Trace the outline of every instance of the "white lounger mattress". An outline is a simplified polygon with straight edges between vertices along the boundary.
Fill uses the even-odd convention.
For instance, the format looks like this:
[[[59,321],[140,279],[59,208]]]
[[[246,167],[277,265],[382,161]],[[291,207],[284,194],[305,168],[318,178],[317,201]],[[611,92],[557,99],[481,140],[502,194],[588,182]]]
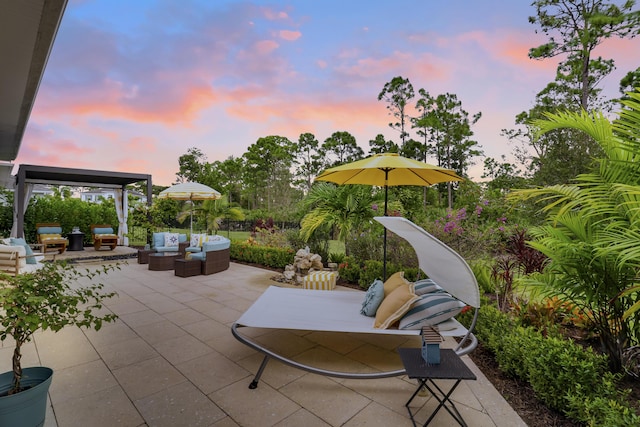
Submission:
[[[262,328],[339,332],[391,334],[406,335],[418,335],[420,330],[378,329],[374,328],[374,318],[360,314],[361,306],[365,296],[364,292],[342,290],[324,291],[289,288],[282,288],[271,285],[235,323],[239,326]],[[440,331],[442,336],[462,336],[468,331],[455,318],[440,324]]]

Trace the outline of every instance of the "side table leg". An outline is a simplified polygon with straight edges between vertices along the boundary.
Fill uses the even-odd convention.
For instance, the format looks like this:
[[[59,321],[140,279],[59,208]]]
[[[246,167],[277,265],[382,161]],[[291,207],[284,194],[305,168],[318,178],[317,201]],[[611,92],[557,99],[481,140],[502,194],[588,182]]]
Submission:
[[[414,416],[409,406],[413,400],[423,388],[423,387],[427,387],[428,388],[426,385],[426,379],[418,379],[419,383],[417,388],[416,390],[409,399],[405,405],[408,411],[409,415],[414,427],[418,427],[415,421]]]
[[[450,397],[462,380],[457,380],[447,393],[444,393],[432,379],[431,383],[439,393],[439,394],[432,390],[425,381],[425,386],[439,402],[439,404],[427,420],[423,426],[427,426],[435,416],[443,406],[451,416],[463,427],[467,427],[466,423],[457,409],[453,401],[450,400]],[[448,401],[449,405],[445,405]]]

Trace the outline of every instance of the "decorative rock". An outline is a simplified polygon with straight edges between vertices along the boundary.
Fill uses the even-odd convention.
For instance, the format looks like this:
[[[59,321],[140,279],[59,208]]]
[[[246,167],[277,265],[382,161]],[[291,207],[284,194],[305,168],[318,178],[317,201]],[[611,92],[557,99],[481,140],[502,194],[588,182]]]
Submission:
[[[293,284],[302,285],[305,276],[309,273],[315,271],[323,271],[322,257],[318,254],[311,254],[308,247],[307,248],[298,250],[295,255],[293,264],[285,266],[285,270],[282,276],[282,281]]]

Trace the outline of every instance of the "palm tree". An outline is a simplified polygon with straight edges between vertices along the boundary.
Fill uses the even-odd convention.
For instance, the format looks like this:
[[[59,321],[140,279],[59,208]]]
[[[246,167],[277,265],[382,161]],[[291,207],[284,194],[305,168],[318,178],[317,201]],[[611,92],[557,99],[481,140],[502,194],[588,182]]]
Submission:
[[[347,237],[351,231],[360,230],[365,223],[372,219],[375,213],[373,206],[380,203],[383,199],[380,193],[373,195],[371,186],[357,185],[351,185],[337,186],[331,183],[320,182],[313,185],[308,195],[303,202],[303,206],[308,212],[301,221],[301,236],[306,242],[316,230],[322,227],[336,228],[338,235],[338,239],[346,243]]]
[[[223,198],[215,200],[208,200],[203,203],[202,210],[205,220],[207,233],[212,232],[217,233],[221,224],[224,219],[235,220],[244,220],[245,216],[243,210],[238,207],[230,206],[227,198],[223,196]]]
[[[204,219],[206,232],[212,232],[217,233],[223,220],[225,219],[236,220],[244,220],[245,216],[241,208],[230,206],[226,197],[224,195],[222,198],[214,200],[206,200],[198,207],[194,207],[193,211],[196,217]],[[189,207],[178,214],[178,221],[182,222],[190,216],[191,208]]]
[[[640,270],[640,169],[640,93],[630,93],[617,120],[611,123],[602,114],[572,113],[549,114],[548,119],[533,122],[542,133],[562,128],[582,130],[601,146],[605,156],[595,161],[592,172],[578,176],[573,183],[514,192],[509,197],[519,199],[535,199],[544,203],[548,221],[542,226],[531,230],[535,240],[529,243],[548,257],[551,261],[544,273],[532,276],[526,282],[539,286],[546,294],[560,296],[576,304],[593,324],[600,339],[603,351],[608,355],[611,369],[616,372],[622,370],[622,354],[625,348],[639,342],[640,314],[637,309],[640,296],[637,285]]]

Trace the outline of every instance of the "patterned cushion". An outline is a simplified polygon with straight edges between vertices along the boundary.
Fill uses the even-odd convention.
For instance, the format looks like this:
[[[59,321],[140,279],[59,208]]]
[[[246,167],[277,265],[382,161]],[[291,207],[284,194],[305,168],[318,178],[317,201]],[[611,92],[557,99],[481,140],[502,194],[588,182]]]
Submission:
[[[322,290],[333,290],[336,285],[336,273],[329,271],[318,271],[310,273],[303,278],[303,289]]]
[[[366,316],[372,317],[375,316],[378,309],[384,298],[384,283],[380,280],[375,280],[371,286],[367,289],[360,313]]]
[[[396,323],[411,307],[414,302],[420,298],[420,297],[414,294],[414,285],[411,283],[407,285],[402,285],[397,288],[386,297],[383,300],[377,311],[374,324],[374,328],[387,329]]]
[[[190,243],[190,247],[201,247],[203,242],[203,236],[207,236],[206,235],[198,234],[192,234],[191,236]]]
[[[421,295],[434,292],[444,292],[443,289],[432,280],[430,279],[422,279],[414,282],[415,288],[415,292],[417,295]]]
[[[164,246],[167,247],[178,247],[179,245],[179,238],[178,233],[165,233],[164,238]]]
[[[445,292],[434,292],[419,296],[419,298],[404,315],[400,321],[399,329],[420,329],[424,326],[436,325],[449,319],[459,314],[466,305],[449,294]]]

